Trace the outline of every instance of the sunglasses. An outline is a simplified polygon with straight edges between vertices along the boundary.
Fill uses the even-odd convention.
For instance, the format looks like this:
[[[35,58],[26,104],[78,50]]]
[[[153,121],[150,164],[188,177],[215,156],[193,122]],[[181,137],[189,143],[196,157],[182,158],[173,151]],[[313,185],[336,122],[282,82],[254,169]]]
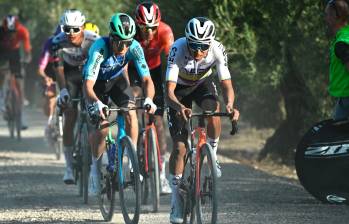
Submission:
[[[71,34],[71,33],[75,34],[80,32],[81,30],[81,28],[79,27],[69,27],[65,26],[64,28],[63,26],[63,31],[67,34]]]
[[[138,25],[138,26],[140,29],[141,30],[144,32],[148,32],[146,31],[151,30],[153,32],[157,30],[158,28],[158,26],[151,26],[153,27],[142,25]]]
[[[204,51],[208,50],[210,46],[209,44],[205,44],[190,42],[188,42],[188,44],[189,48],[195,51]]]
[[[132,43],[133,39],[130,39],[126,40],[122,39],[116,35],[110,35],[110,36],[112,40],[116,45],[118,49],[122,49],[125,45],[125,47],[129,47]]]

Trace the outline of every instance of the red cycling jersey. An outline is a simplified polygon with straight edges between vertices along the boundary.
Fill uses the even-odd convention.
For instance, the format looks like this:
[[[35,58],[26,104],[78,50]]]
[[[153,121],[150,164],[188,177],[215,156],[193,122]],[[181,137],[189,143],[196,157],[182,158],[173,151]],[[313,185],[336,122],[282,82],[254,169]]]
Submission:
[[[160,53],[164,50],[166,57],[169,53],[169,51],[172,44],[173,44],[174,38],[171,27],[165,23],[164,22],[160,22],[155,37],[147,44],[146,40],[141,39],[141,35],[138,34],[135,39],[140,43],[144,51],[145,56],[149,69],[153,69],[157,67],[161,64]]]
[[[1,44],[3,48],[3,49],[14,50],[19,49],[20,47],[20,42],[23,42],[23,45],[25,52],[29,53],[31,50],[30,37],[28,29],[21,24],[18,24],[17,28],[16,26],[16,31],[14,35],[12,37],[12,34],[4,32],[3,34],[2,32]]]

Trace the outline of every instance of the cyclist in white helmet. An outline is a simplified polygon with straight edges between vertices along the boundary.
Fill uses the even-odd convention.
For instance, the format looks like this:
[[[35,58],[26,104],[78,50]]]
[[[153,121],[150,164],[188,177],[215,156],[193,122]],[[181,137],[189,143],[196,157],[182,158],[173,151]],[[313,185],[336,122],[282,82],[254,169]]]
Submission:
[[[217,90],[212,78],[212,68],[216,67],[217,72],[221,85],[224,98],[226,111],[234,114],[232,120],[237,120],[239,116],[238,110],[234,109],[234,91],[232,86],[231,77],[227,64],[227,57],[225,49],[222,44],[215,40],[215,27],[212,21],[203,17],[197,17],[190,20],[187,25],[185,31],[186,36],[176,40],[171,49],[168,59],[166,75],[166,91],[165,96],[168,107],[168,120],[169,128],[173,143],[173,148],[170,159],[170,174],[172,189],[171,206],[170,223],[183,223],[183,208],[179,193],[179,184],[184,168],[184,156],[186,152],[185,145],[188,134],[185,128],[185,121],[190,115],[193,100],[203,111],[219,111],[220,107]],[[221,128],[220,117],[209,117],[207,127],[208,141],[216,154]],[[217,160],[217,176],[221,176],[221,171]]]
[[[63,26],[63,32],[55,36],[52,41],[52,48],[53,54],[59,60],[55,63],[58,74],[57,75],[57,79],[60,89],[59,97],[57,105],[62,107],[64,110],[65,119],[63,133],[64,154],[66,161],[66,169],[63,180],[66,184],[74,184],[74,179],[72,171],[72,167],[73,157],[72,153],[73,149],[73,131],[77,116],[77,104],[76,102],[69,104],[70,98],[77,98],[82,96],[81,92],[82,88],[82,67],[86,62],[89,49],[92,44],[99,36],[92,31],[84,30],[85,16],[78,10],[74,9],[70,9],[65,11],[61,18],[60,24]]]

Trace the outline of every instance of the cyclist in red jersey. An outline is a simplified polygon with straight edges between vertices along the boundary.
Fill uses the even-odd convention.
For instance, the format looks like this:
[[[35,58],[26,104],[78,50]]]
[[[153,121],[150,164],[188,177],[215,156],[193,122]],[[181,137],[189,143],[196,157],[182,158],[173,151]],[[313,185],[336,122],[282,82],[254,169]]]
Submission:
[[[135,14],[135,19],[137,27],[137,32],[135,38],[141,45],[144,51],[145,57],[150,70],[151,75],[155,88],[155,93],[154,102],[158,108],[155,114],[155,121],[161,154],[162,165],[160,176],[160,188],[162,194],[168,194],[172,192],[165,174],[165,161],[164,156],[167,150],[165,132],[163,122],[164,107],[163,86],[163,74],[161,68],[161,53],[164,52],[167,58],[171,45],[173,44],[174,38],[171,27],[165,23],[161,21],[161,14],[158,6],[150,1],[145,3],[142,3],[137,6]],[[130,76],[131,85],[136,86],[140,83],[137,79],[137,77],[134,72]]]
[[[20,23],[18,18],[13,15],[7,15],[2,22],[2,26],[0,30],[0,61],[4,61],[9,63],[9,67],[11,75],[15,75],[19,82],[22,93],[24,93],[24,84],[23,77],[21,73],[20,52],[21,43],[23,44],[24,52],[25,54],[23,60],[26,64],[31,62],[31,51],[32,49],[30,41],[30,35],[28,29],[24,25]],[[26,125],[22,125],[22,129],[26,129]]]

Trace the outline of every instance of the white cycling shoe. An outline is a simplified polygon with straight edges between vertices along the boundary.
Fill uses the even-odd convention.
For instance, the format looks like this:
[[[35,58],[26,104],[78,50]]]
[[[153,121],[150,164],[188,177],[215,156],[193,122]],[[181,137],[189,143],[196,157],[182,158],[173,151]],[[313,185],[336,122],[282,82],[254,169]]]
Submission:
[[[166,177],[162,177],[160,174],[160,194],[171,194],[172,192],[172,190]]]
[[[63,179],[64,183],[70,185],[70,184],[74,184],[75,183],[72,169],[73,168],[67,167],[64,174]]]

